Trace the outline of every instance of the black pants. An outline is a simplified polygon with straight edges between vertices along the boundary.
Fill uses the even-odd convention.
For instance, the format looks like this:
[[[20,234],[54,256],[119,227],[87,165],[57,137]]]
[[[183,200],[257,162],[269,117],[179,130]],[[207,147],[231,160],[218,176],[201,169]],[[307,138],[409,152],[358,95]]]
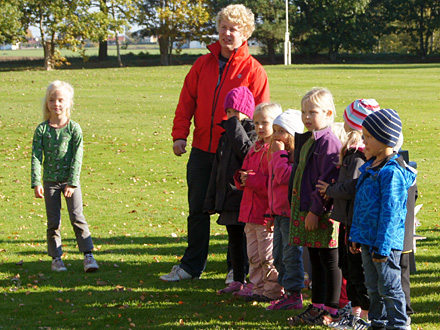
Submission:
[[[338,248],[308,248],[312,267],[312,303],[323,304],[328,307],[334,308],[338,308],[342,281],[342,275],[338,265]]]
[[[203,212],[203,206],[208,187],[215,154],[209,153],[196,148],[192,148],[188,162],[187,167],[188,201],[189,205],[189,215],[187,219],[188,245],[181,260],[181,267],[190,274],[196,278],[205,270],[209,246],[210,232],[210,218],[209,214]]]
[[[246,247],[246,237],[244,231],[244,226],[240,225],[227,225],[228,239],[228,250],[231,261],[233,271],[234,275],[234,281],[238,281],[244,283],[249,268],[248,263]]]
[[[359,306],[364,310],[368,310],[370,306],[370,302],[366,286],[365,285],[365,280],[361,254],[353,254],[348,251],[347,238],[350,230],[350,226],[343,226],[341,223],[340,227],[338,247],[339,245],[339,267],[341,268],[343,277],[345,278],[347,282],[346,287],[348,300],[350,300],[353,307]]]

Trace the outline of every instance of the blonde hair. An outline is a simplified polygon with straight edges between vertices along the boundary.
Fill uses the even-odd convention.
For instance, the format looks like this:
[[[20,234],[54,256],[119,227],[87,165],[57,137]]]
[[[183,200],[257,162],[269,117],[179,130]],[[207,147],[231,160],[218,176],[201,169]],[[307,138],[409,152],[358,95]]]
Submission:
[[[346,133],[344,141],[340,141],[342,142],[342,146],[339,159],[338,166],[342,166],[343,162],[343,159],[346,153],[350,148],[354,147],[355,150],[359,150],[357,149],[363,145],[363,143],[362,132],[354,129],[350,128],[350,131]]]
[[[315,105],[321,109],[326,112],[330,110],[332,111],[332,114],[328,121],[328,126],[330,126],[334,121],[336,114],[336,108],[335,108],[333,96],[329,90],[325,88],[316,87],[309,91],[303,98],[301,102],[301,107],[303,111],[304,107],[305,109],[307,104],[311,104]]]
[[[244,38],[249,39],[255,29],[255,22],[254,15],[251,10],[243,5],[239,4],[229,5],[221,10],[216,17],[216,27],[218,32],[222,20],[225,20],[240,26],[242,30],[242,34]]]
[[[73,109],[73,104],[74,90],[72,86],[68,83],[63,81],[57,80],[49,84],[48,88],[47,86],[45,97],[43,101],[43,119],[47,121],[50,117],[50,112],[48,108],[47,103],[53,93],[58,90],[65,90],[69,95],[70,100],[69,101],[69,105],[66,112],[67,118],[70,118],[70,114],[72,109]]]
[[[332,131],[338,138],[341,142],[343,145],[347,137],[347,133],[345,130],[344,123],[342,122],[333,122],[331,126]]]
[[[268,116],[272,121],[278,116],[282,113],[282,109],[280,105],[276,103],[260,103],[255,109],[254,114],[254,118],[256,114],[262,113]]]
[[[260,103],[256,108],[253,115],[254,119],[257,114],[263,114],[269,117],[272,121],[278,116],[282,113],[282,109],[280,105],[276,103]],[[272,137],[271,140],[272,142]]]

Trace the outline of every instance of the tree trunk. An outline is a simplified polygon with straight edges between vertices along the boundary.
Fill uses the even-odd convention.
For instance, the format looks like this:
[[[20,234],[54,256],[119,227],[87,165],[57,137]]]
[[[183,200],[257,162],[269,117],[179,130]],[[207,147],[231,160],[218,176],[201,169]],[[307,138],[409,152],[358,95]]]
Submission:
[[[271,39],[266,39],[266,43],[268,54],[268,58],[271,64],[276,64],[275,47],[274,42],[275,44],[275,40]]]
[[[169,45],[169,41],[167,37],[159,36],[158,41],[159,41],[160,53],[160,64],[164,66],[168,66],[169,65],[168,56]]]
[[[104,61],[108,59],[108,45],[107,40],[103,40],[99,42],[99,52],[98,57],[99,61]],[[107,16],[108,16],[108,12],[109,10],[106,3],[106,0],[101,0],[100,3],[100,11],[106,15]]]
[[[43,41],[44,57],[44,66],[47,71],[50,71],[54,69],[55,64],[55,60],[54,56],[55,50],[54,35],[53,33],[50,40]]]
[[[115,37],[117,52],[117,58],[119,66],[122,67],[123,65],[120,54],[120,49],[119,40],[118,36],[119,38],[117,31],[115,31]]]
[[[104,40],[99,42],[99,53],[98,57],[99,61],[106,61],[108,58],[108,44],[107,40]]]

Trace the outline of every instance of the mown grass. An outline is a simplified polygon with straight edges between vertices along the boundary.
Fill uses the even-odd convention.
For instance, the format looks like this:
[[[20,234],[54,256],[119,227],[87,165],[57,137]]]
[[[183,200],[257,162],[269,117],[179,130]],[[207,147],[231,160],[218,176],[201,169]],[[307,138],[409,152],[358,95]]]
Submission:
[[[0,329],[145,329],[178,329],[288,329],[286,319],[292,311],[269,312],[264,310],[265,304],[248,304],[227,296],[218,296],[214,293],[224,286],[226,242],[226,230],[212,221],[210,254],[206,271],[201,280],[172,284],[163,283],[157,277],[168,272],[183,254],[186,246],[186,218],[187,212],[185,167],[188,155],[176,158],[172,153],[171,128],[174,111],[188,66],[65,70],[51,72],[35,71],[2,72],[0,84],[0,257],[1,312]],[[440,139],[439,107],[440,68],[436,65],[296,65],[291,67],[267,66],[272,99],[286,108],[299,108],[301,98],[312,86],[326,86],[333,92],[340,122],[344,107],[357,98],[375,98],[382,106],[397,109],[403,121],[405,141],[404,148],[409,150],[410,159],[418,163],[419,204],[425,204],[417,217],[422,224],[416,232],[428,238],[418,243],[416,257],[418,272],[412,275],[413,306],[417,313],[413,317],[413,329],[440,329],[440,266],[439,227]],[[35,199],[29,185],[31,141],[35,127],[41,120],[41,101],[47,84],[56,79],[67,80],[75,86],[75,109],[71,118],[82,125],[85,143],[82,180],[86,217],[91,228],[96,248],[95,255],[101,266],[98,273],[86,274],[82,271],[82,256],[78,253],[66,210],[63,211],[64,258],[69,269],[67,273],[50,273],[50,259],[46,254],[45,231],[45,212],[43,201]]]

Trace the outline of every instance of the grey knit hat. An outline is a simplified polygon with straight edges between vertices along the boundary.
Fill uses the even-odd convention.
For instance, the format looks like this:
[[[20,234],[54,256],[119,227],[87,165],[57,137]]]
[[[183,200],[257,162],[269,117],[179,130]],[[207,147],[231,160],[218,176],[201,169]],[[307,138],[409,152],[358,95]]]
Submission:
[[[402,130],[402,125],[401,120],[399,116],[395,110],[389,109],[381,109],[381,110],[374,112],[367,116],[363,122],[362,126],[377,140],[383,143],[388,146],[393,147],[397,144],[400,135]]]

